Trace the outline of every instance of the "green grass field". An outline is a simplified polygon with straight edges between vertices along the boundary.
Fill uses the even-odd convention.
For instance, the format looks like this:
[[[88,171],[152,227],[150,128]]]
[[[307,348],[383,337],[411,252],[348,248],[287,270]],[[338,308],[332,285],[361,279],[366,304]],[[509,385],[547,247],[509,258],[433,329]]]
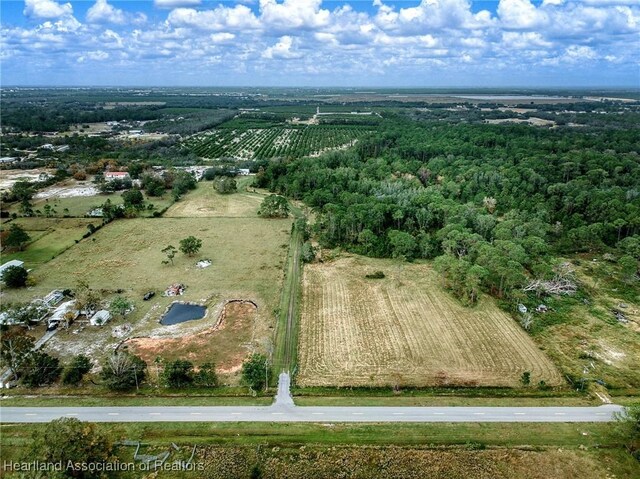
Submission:
[[[109,199],[115,205],[123,204],[121,192],[107,194],[102,194],[95,196],[83,196],[64,198],[39,199],[33,201],[33,207],[34,211],[38,210],[44,215],[44,206],[48,204],[55,210],[54,217],[61,217],[65,216],[76,217],[85,217],[91,210],[100,206]],[[154,209],[148,209],[140,211],[140,216],[152,216],[154,211],[159,211],[171,205],[173,202],[170,192],[166,192],[162,197],[150,197],[143,193],[145,201],[145,205],[153,205]],[[10,211],[17,211],[17,205],[14,205]],[[95,221],[100,222],[102,218],[93,218]]]
[[[100,224],[100,219],[68,218],[19,218],[11,222],[3,223],[3,230],[9,228],[12,223],[18,224],[30,235],[31,239],[25,250],[2,254],[2,262],[17,259],[24,261],[27,268],[37,267],[51,260],[69,248],[76,244],[76,240],[81,240],[83,235],[88,232],[87,225],[92,224],[96,225]]]
[[[187,342],[198,336],[199,348],[212,352],[205,359],[215,361],[226,380],[236,383],[240,363],[250,351],[265,350],[270,342],[275,321],[274,311],[277,307],[291,227],[291,220],[268,220],[257,217],[241,218],[169,218],[116,220],[48,262],[35,265],[31,275],[35,280],[35,287],[5,291],[3,301],[21,301],[43,296],[54,289],[74,288],[79,280],[86,281],[90,287],[101,292],[106,302],[119,290],[134,302],[135,311],[124,318],[117,318],[104,328],[77,325],[68,330],[59,332],[45,347],[62,358],[85,351],[98,360],[121,339],[111,336],[112,327],[126,322],[132,326],[131,336],[172,338]],[[208,305],[209,314],[205,319],[168,327],[160,326],[158,322],[164,310],[176,299]],[[233,317],[229,317],[226,331],[224,322],[218,334],[212,330],[224,301],[229,299],[250,299],[258,305],[257,313],[234,323]],[[161,251],[167,244],[178,246],[181,239],[191,234],[203,241],[202,250],[192,258],[178,252],[173,265],[161,264],[167,258]],[[185,294],[178,298],[162,297],[162,292],[172,283],[186,284]],[[213,264],[205,269],[196,268],[196,262],[202,258],[210,259]],[[142,302],[142,295],[151,289],[158,294],[149,302]],[[167,344],[166,355],[161,351],[159,355],[169,357],[174,344]]]
[[[163,216],[170,217],[257,217],[257,212],[265,195],[248,186],[253,182],[253,177],[248,176],[237,178],[238,193],[224,195],[216,192],[211,181],[200,182],[197,189],[188,193],[178,202],[172,205]]]

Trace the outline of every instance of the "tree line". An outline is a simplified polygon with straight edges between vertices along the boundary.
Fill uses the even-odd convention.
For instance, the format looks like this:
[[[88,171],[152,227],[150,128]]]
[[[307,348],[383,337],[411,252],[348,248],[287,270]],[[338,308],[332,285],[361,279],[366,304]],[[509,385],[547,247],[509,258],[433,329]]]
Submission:
[[[257,174],[256,185],[305,202],[317,212],[315,231],[322,245],[330,248],[338,246],[357,253],[376,257],[435,258],[446,284],[467,301],[474,302],[481,288],[502,297],[532,277],[548,277],[554,274],[554,256],[562,254],[617,248],[626,261],[640,258],[640,129],[610,130],[599,133],[570,130],[557,131],[518,125],[445,125],[434,122],[419,123],[396,117],[384,121],[379,131],[362,140],[356,147],[346,151],[328,153],[320,157],[272,161]]]

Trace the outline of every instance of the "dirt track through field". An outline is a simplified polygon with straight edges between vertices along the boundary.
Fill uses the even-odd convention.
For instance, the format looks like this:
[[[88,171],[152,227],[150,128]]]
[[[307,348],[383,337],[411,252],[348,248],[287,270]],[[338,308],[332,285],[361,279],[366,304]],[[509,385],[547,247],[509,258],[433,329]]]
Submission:
[[[306,267],[303,284],[303,305],[301,318],[299,356],[300,372],[297,379],[299,385],[355,386],[384,385],[444,386],[451,385],[482,386],[517,386],[523,371],[531,371],[532,385],[543,379],[548,384],[560,384],[563,380],[551,362],[516,323],[488,299],[473,308],[466,308],[439,287],[439,278],[428,265],[403,265],[389,261],[352,257],[338,260],[329,264],[314,264]],[[368,280],[363,276],[378,269],[383,270],[387,278],[380,280]]]

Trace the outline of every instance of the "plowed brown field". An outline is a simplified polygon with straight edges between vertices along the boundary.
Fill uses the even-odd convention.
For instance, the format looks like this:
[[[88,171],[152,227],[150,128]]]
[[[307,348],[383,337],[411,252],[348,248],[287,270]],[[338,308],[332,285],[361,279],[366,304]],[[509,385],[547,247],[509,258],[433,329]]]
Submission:
[[[543,379],[549,385],[561,384],[562,378],[552,363],[515,322],[489,299],[483,299],[475,308],[465,308],[441,288],[439,278],[429,265],[401,263],[353,256],[342,258],[330,263],[306,265],[304,275],[299,350],[299,372],[296,382],[301,386],[380,386],[385,385],[424,386],[439,385],[518,386],[522,372],[530,370],[532,385]],[[382,280],[366,279],[365,274],[382,270],[387,276]]]

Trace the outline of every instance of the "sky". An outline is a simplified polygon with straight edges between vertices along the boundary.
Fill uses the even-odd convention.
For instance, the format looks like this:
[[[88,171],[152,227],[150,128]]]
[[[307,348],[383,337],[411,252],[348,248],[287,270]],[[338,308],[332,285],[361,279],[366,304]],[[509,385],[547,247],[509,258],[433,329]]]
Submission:
[[[5,86],[277,86],[463,87],[640,87],[640,0],[357,0],[335,1],[309,0],[153,0],[139,1],[95,0],[69,1],[45,0],[0,0],[0,85]]]

